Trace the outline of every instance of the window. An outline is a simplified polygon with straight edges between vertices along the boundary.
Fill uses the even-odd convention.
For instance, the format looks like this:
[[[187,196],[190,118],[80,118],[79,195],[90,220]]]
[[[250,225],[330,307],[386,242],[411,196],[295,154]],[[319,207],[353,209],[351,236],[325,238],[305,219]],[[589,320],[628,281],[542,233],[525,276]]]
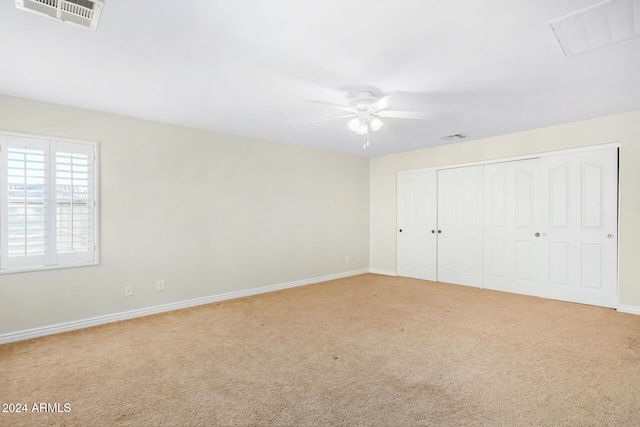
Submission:
[[[45,137],[0,133],[0,273],[6,272],[97,264],[97,143],[90,142],[49,139]]]

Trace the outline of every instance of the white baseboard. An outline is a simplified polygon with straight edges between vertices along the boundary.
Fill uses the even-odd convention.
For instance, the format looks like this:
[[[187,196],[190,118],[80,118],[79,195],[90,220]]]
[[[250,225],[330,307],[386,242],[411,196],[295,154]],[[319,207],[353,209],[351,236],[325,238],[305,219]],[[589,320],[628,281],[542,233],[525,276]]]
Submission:
[[[44,336],[81,329],[155,314],[201,305],[280,290],[333,280],[368,273],[370,269],[362,269],[314,278],[238,291],[215,295],[145,308],[86,319],[26,330],[4,334],[0,335],[0,345]]]
[[[397,273],[394,271],[380,269],[374,268],[370,268],[369,271],[370,273],[383,275],[390,276],[397,276]]]
[[[640,307],[632,306],[619,305],[617,309],[617,311],[624,313],[639,315],[640,315]]]

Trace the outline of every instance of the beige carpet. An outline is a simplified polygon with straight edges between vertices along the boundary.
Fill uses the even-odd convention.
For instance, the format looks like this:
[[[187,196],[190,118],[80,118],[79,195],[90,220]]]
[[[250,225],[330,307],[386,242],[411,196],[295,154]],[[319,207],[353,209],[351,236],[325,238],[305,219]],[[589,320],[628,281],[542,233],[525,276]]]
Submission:
[[[613,310],[438,283],[369,274],[183,310],[53,336],[0,346],[0,400],[4,403],[27,403],[30,413],[0,413],[0,425],[129,426],[515,426],[613,426],[640,426],[640,316],[617,313]],[[60,412],[31,412],[35,403],[58,403]]]

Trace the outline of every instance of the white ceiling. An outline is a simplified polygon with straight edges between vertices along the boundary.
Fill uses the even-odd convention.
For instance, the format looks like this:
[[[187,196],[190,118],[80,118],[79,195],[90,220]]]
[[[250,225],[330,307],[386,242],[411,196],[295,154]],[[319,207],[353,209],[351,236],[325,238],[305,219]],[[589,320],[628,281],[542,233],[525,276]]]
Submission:
[[[86,30],[16,9],[13,0],[0,2],[0,93],[186,126],[369,157],[445,144],[440,136],[462,132],[475,139],[640,109],[640,37],[566,58],[548,22],[596,4],[601,0],[455,0],[447,1],[397,0],[393,1],[325,0],[312,2],[296,0],[188,0],[106,0],[97,31]],[[430,121],[386,119],[384,128],[371,136],[371,146],[363,151],[361,137],[349,130],[345,119],[294,127],[290,124],[340,115],[340,111],[306,102],[315,99],[344,105],[362,88],[384,95],[394,91],[407,91],[414,95],[396,109],[431,110],[436,116]]]

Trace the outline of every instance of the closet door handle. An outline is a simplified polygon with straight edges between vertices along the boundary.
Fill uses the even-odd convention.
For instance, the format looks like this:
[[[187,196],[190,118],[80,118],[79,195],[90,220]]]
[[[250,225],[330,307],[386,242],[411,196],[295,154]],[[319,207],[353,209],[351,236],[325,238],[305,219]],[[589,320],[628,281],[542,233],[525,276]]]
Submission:
[[[431,233],[434,234],[435,232],[435,230],[431,230]]]
[[[400,234],[403,230],[401,229],[399,229]]]
[[[440,234],[443,232],[440,230],[437,231],[439,235]]]

